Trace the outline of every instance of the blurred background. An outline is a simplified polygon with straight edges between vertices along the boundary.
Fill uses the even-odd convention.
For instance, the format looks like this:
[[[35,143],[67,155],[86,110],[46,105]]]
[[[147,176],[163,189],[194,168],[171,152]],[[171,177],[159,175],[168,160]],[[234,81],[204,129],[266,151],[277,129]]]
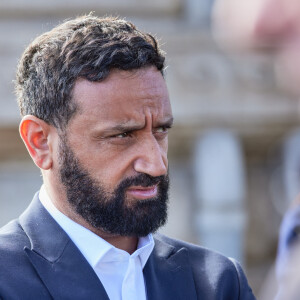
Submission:
[[[170,236],[212,248],[237,259],[243,264],[254,293],[258,292],[276,254],[279,225],[283,214],[290,202],[298,192],[300,157],[296,150],[300,141],[299,104],[293,95],[279,88],[276,84],[273,61],[273,54],[269,51],[257,52],[247,51],[223,52],[212,37],[211,15],[214,0],[99,0],[73,1],[1,0],[0,5],[0,226],[18,216],[29,203],[42,182],[39,171],[32,162],[18,134],[19,113],[13,90],[13,83],[17,62],[24,49],[35,37],[66,19],[94,11],[97,16],[118,15],[136,24],[140,29],[150,32],[159,38],[163,48],[167,53],[167,64],[166,77],[175,118],[175,125],[170,134],[169,145],[169,154],[171,185],[169,221],[162,231]]]

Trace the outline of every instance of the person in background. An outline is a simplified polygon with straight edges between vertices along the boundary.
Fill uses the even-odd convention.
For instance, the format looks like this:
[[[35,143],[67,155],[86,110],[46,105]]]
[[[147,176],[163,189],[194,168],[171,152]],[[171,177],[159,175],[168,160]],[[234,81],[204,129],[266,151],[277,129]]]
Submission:
[[[216,0],[213,12],[213,31],[216,38],[223,46],[232,48],[249,49],[272,52],[274,54],[275,70],[279,84],[290,92],[292,92],[296,95],[300,95],[300,84],[299,86],[300,70],[300,5],[298,0],[257,0],[249,1],[227,0]]]
[[[297,0],[256,0],[250,1],[228,0],[216,0],[213,13],[213,31],[217,41],[223,46],[233,49],[241,49],[259,51],[269,51],[273,53],[275,70],[276,75],[279,85],[294,95],[300,101],[300,2]],[[299,299],[300,267],[300,203],[299,199],[295,199],[286,213],[281,224],[279,235],[278,252],[276,262],[276,273],[279,284],[279,291],[277,295],[277,299]]]

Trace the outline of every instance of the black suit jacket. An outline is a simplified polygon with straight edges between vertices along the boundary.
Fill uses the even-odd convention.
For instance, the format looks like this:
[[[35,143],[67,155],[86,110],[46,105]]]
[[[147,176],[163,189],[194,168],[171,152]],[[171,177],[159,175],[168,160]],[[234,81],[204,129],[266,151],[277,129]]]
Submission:
[[[0,230],[0,298],[5,299],[39,300],[44,299],[109,299],[98,277],[73,242],[43,207],[36,195],[29,207],[18,219],[11,222]],[[189,300],[193,299],[212,300],[232,300],[236,299],[245,300],[255,299],[249,287],[243,271],[236,262],[212,251],[194,245],[171,239],[161,235],[154,235],[155,247],[144,269],[147,296],[147,300]]]

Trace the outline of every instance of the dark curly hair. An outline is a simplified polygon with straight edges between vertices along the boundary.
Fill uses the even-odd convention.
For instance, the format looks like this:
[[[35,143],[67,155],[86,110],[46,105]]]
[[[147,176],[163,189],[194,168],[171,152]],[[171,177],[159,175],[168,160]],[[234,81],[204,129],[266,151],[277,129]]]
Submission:
[[[72,100],[72,91],[77,78],[84,78],[90,81],[100,81],[106,78],[112,69],[131,70],[142,68],[148,66],[154,66],[163,74],[165,57],[159,47],[156,39],[151,35],[140,31],[131,23],[122,19],[110,17],[104,18],[99,18],[90,14],[67,21],[38,37],[27,47],[20,60],[17,71],[15,88],[22,117],[28,114],[33,115],[58,128],[63,129],[76,111],[77,107]]]

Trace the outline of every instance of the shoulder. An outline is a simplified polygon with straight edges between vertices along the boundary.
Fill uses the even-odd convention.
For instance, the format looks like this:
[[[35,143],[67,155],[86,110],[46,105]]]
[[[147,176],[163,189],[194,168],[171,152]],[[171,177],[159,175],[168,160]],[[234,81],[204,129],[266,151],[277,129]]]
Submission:
[[[154,236],[154,240],[163,242],[174,247],[175,251],[180,249],[183,248],[187,249],[189,251],[189,255],[196,259],[206,259],[214,257],[214,259],[220,260],[226,262],[227,262],[231,265],[233,264],[230,259],[220,253],[204,247],[173,238],[171,238],[162,234],[155,234]]]
[[[231,299],[253,300],[255,298],[249,285],[243,270],[239,263],[235,260],[227,257],[215,251],[199,246],[159,234],[155,234],[154,237],[155,241],[162,242],[174,247],[174,253],[182,249],[186,249],[188,256],[198,294],[210,294],[219,299],[223,299],[223,295],[231,295]],[[216,294],[221,293],[220,296]]]
[[[234,260],[227,257],[218,252],[194,244],[168,237],[164,235],[160,234],[154,234],[154,240],[163,242],[174,247],[174,251],[176,252],[183,248],[187,250],[189,255],[189,258],[192,264],[199,262],[197,266],[198,269],[207,268],[211,269],[212,268],[216,269],[216,267],[235,271],[237,264]]]
[[[1,264],[0,272],[0,296],[14,294],[14,290],[18,290],[20,283],[22,280],[21,275],[31,266],[29,266],[25,251],[23,249],[26,247],[30,247],[30,242],[28,238],[20,226],[17,220],[14,220],[9,223],[0,229],[0,266]]]
[[[31,248],[31,243],[30,239],[24,231],[18,220],[14,220],[9,223],[0,229],[0,266],[1,264],[0,273],[0,299],[48,299],[50,298],[47,290],[42,283],[34,268],[30,262],[24,248]]]
[[[0,279],[6,278],[10,276],[14,276],[13,272],[14,272],[25,264],[27,264],[27,260],[26,255],[24,249],[26,247],[30,247],[30,242],[27,236],[22,229],[17,220],[14,220],[9,223],[0,229],[0,265],[6,268],[0,268]]]
[[[10,252],[12,253],[22,251],[25,246],[30,246],[30,242],[27,236],[24,232],[18,221],[19,220],[13,220],[1,228],[0,229],[0,254],[1,252],[0,258],[1,260],[1,258],[5,252]]]

